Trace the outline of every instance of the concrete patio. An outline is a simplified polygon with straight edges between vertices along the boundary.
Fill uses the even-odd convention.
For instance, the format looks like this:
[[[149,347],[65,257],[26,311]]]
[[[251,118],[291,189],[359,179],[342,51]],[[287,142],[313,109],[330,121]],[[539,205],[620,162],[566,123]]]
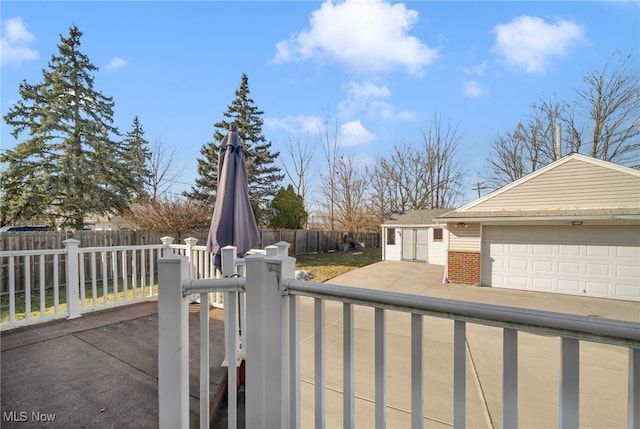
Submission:
[[[475,287],[462,285],[442,284],[443,267],[407,262],[384,261],[334,278],[331,283],[429,296],[640,322],[640,303],[635,302]],[[581,428],[626,427],[628,348],[582,342],[580,356],[580,406]],[[560,342],[558,338],[522,333],[519,337],[519,422],[521,428],[539,428],[558,427],[558,411],[560,359]],[[467,426],[475,428],[501,427],[502,381],[502,330],[497,328],[467,324]],[[453,321],[425,316],[423,332],[425,407],[425,427],[451,427],[453,423],[452,398],[453,363]],[[410,315],[387,310],[387,427],[394,428],[410,427]],[[373,309],[356,307],[355,313],[356,393],[355,417],[358,427],[374,427],[374,357]],[[342,427],[342,303],[326,302],[326,343],[327,427]],[[302,427],[313,427],[314,394],[313,351],[313,303],[311,299],[301,299],[302,381]]]
[[[1,332],[1,406],[3,413],[2,427],[155,428],[158,423],[157,354],[157,303],[153,301],[87,314],[78,319],[57,321]],[[441,284],[443,267],[419,263],[385,261],[336,277],[331,283],[439,297],[640,322],[640,303],[633,302]],[[626,427],[628,352],[626,348],[581,342],[581,427]],[[519,388],[520,428],[557,427],[558,384],[560,343],[557,338],[531,334],[519,334]],[[477,428],[501,427],[501,395],[502,331],[496,328],[467,324],[467,426]],[[452,427],[452,321],[424,317],[425,427]],[[387,311],[387,428],[410,428],[410,324],[408,315]],[[363,428],[374,427],[373,309],[355,307],[356,425]],[[326,343],[327,427],[342,427],[342,307],[340,303],[326,302]],[[301,327],[302,427],[313,427],[314,398],[313,393],[313,302],[304,297],[301,301]],[[223,311],[214,309],[210,311],[212,410],[223,396],[226,368],[218,367],[223,358]],[[192,359],[190,364],[191,426],[198,420],[198,314],[190,314],[190,345]],[[34,413],[56,416],[54,422],[36,422]],[[25,415],[29,424],[18,421]]]
[[[127,428],[138,429],[158,427],[158,325],[157,300],[85,314],[78,319],[54,321],[1,332],[1,390],[2,428]],[[210,317],[211,400],[213,410],[226,393],[226,369],[219,366],[224,356],[223,310],[211,308]],[[190,419],[193,428],[199,420],[199,360],[199,306],[190,306]],[[40,414],[54,417],[46,422],[38,421]]]

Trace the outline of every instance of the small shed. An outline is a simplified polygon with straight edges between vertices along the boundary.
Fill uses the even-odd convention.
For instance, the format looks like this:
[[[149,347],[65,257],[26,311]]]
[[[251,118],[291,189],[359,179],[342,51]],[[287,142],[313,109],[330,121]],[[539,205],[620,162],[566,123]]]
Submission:
[[[435,220],[436,217],[452,210],[450,209],[434,209],[430,210],[415,210],[394,213],[382,225],[382,260],[413,261],[441,265],[446,265],[447,255],[448,234],[446,232],[446,222],[439,222]]]

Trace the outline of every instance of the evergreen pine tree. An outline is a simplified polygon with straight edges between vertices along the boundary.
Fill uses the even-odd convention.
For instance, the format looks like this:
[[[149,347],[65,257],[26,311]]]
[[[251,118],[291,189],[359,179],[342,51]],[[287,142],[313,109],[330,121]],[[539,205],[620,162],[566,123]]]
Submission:
[[[272,152],[272,143],[267,141],[262,132],[263,121],[262,116],[264,112],[258,109],[251,98],[247,75],[243,73],[240,86],[235,92],[236,97],[223,115],[225,119],[214,124],[215,130],[213,142],[206,143],[201,149],[202,158],[198,158],[198,172],[199,176],[196,180],[196,185],[187,196],[212,204],[215,200],[217,184],[219,144],[227,133],[232,123],[236,124],[239,135],[243,143],[248,176],[248,183],[250,198],[254,210],[264,211],[278,191],[280,181],[285,177],[275,163],[275,159],[279,156],[279,152]]]
[[[292,185],[288,185],[288,188],[281,187],[271,203],[274,215],[270,222],[271,229],[272,228],[301,229],[306,221],[308,216],[304,208],[304,204],[301,196],[296,194]]]
[[[6,170],[0,174],[5,193],[0,204],[0,217],[3,223],[19,220],[45,219],[52,225],[71,226],[82,230],[85,215],[121,212],[128,208],[136,182],[127,164],[124,145],[112,139],[119,134],[113,124],[113,99],[95,90],[93,72],[99,70],[80,49],[82,32],[75,26],[71,26],[67,39],[60,34],[59,52],[51,57],[47,70],[43,70],[43,81],[35,84],[22,82],[19,89],[21,98],[4,117],[16,140],[25,133],[26,139],[0,155],[0,163],[6,163]]]
[[[152,172],[149,167],[151,160],[151,152],[148,147],[149,143],[144,136],[144,131],[137,115],[135,116],[132,125],[132,129],[126,135],[124,140],[126,160],[133,175],[136,182],[135,199],[142,200],[148,198],[153,198],[156,196],[150,194],[149,190]]]
[[[192,187],[191,192],[185,192],[184,195],[195,201],[212,208],[215,202],[217,187],[218,157],[219,153],[219,142],[207,142],[200,150],[202,157],[197,159],[197,171],[199,176],[195,180],[196,187]]]

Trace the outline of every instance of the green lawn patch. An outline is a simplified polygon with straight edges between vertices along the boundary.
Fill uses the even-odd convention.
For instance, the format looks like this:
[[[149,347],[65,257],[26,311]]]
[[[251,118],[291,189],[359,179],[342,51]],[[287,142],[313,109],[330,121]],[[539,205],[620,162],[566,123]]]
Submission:
[[[313,273],[313,282],[324,282],[349,271],[381,261],[381,249],[376,248],[359,251],[350,251],[344,252],[340,251],[301,256],[297,257],[296,264],[296,270],[303,270]]]
[[[30,291],[30,312],[32,318],[38,318],[55,314],[55,297],[53,288],[47,288],[44,295],[45,305],[44,315],[41,314],[40,298],[41,294],[39,289]],[[101,306],[105,305],[105,296],[101,280],[96,285],[97,296],[94,304],[93,295],[93,288],[90,283],[85,286],[85,307]],[[16,321],[25,320],[25,292],[17,292],[15,295],[15,317]],[[9,323],[9,294],[0,296],[0,324]],[[59,312],[67,312],[66,291],[66,286],[59,287]],[[115,302],[115,295],[113,291],[113,282],[109,281],[107,284],[106,305],[113,304]],[[118,279],[118,287],[117,302],[124,301],[123,283],[122,279]],[[128,280],[127,300],[134,299],[134,292],[132,288],[132,279],[130,276]],[[143,297],[142,288],[138,285],[136,292],[135,298],[139,298]],[[144,290],[144,296],[149,295],[149,279],[147,279]],[[157,284],[153,286],[153,294],[157,294],[158,289]]]

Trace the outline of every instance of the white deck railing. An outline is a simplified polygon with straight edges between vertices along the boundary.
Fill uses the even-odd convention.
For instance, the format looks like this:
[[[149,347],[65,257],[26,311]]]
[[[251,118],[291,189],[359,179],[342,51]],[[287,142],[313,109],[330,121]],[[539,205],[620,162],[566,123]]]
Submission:
[[[219,275],[205,246],[196,246],[197,238],[187,238],[184,245],[173,244],[173,237],[163,237],[162,242],[154,245],[114,246],[81,248],[79,240],[71,239],[63,241],[65,248],[21,251],[0,251],[0,282],[8,282],[0,285],[0,291],[4,292],[2,298],[6,308],[0,326],[2,330],[59,318],[73,319],[87,312],[157,298],[157,259],[164,255],[175,253],[187,256],[190,267],[189,278],[213,278]],[[212,294],[210,301],[212,305],[223,307],[222,294]]]
[[[354,352],[354,306],[373,307],[374,315],[375,409],[375,427],[386,427],[387,400],[386,341],[385,330],[387,311],[408,312],[411,316],[411,354],[407,356],[407,366],[411,372],[411,427],[424,427],[423,344],[423,316],[454,320],[453,361],[453,427],[467,427],[466,366],[466,325],[470,323],[503,328],[502,403],[502,426],[511,428],[518,426],[518,332],[529,332],[559,337],[561,341],[559,392],[559,426],[563,428],[579,428],[579,346],[581,342],[604,343],[628,348],[628,386],[627,423],[629,428],[638,428],[640,424],[640,324],[629,322],[411,295],[407,294],[300,281],[294,279],[295,258],[286,256],[286,246],[267,248],[267,255],[251,255],[246,257],[246,276],[214,280],[189,280],[187,259],[171,256],[159,260],[159,394],[160,428],[188,427],[189,405],[188,368],[187,295],[194,292],[225,291],[231,313],[225,316],[225,328],[228,332],[226,353],[229,363],[237,359],[237,348],[232,343],[238,328],[233,299],[245,292],[247,311],[245,351],[246,355],[245,418],[247,427],[300,428],[300,313],[299,297],[310,297],[314,302],[315,427],[326,427],[325,334],[324,306],[327,300],[343,302],[343,427],[355,427]],[[229,367],[229,428],[236,428],[235,369]],[[208,367],[201,370],[201,398],[208,398]],[[208,345],[204,344],[201,356],[201,368],[208,365]],[[208,415],[208,401],[201,401],[201,415]],[[209,316],[203,315],[201,331],[206,331]],[[209,421],[201,420],[201,428],[208,427]],[[200,343],[208,343],[205,336]]]

